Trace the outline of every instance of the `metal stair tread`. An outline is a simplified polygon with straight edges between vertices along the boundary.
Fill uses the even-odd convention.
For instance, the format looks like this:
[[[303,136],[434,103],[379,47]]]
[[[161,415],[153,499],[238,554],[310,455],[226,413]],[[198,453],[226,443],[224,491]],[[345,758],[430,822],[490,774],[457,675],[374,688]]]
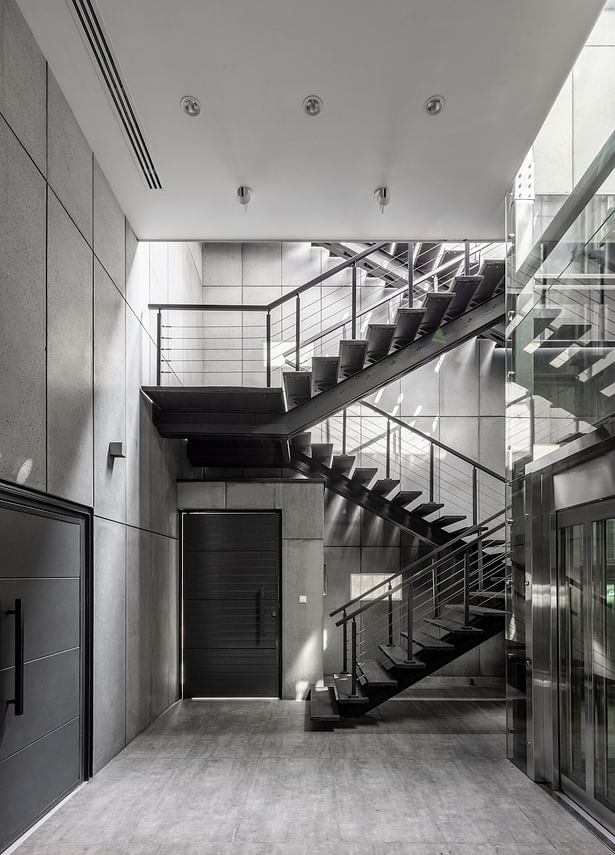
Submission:
[[[415,307],[411,308],[399,308],[396,314],[395,329],[391,343],[391,349],[396,350],[413,342],[417,335],[424,318],[425,312],[423,308]]]
[[[291,452],[297,454],[303,454],[307,456],[312,456],[311,432],[305,432],[295,436],[290,439],[290,444]]]
[[[424,317],[419,328],[419,334],[423,335],[433,333],[440,325],[453,299],[453,295],[448,292],[442,293],[428,293],[424,299],[423,306],[425,313]]]
[[[330,722],[338,722],[340,719],[337,702],[331,687],[318,688],[312,685],[310,692],[310,717],[313,721]]]
[[[478,606],[472,605],[468,607],[470,615],[478,616],[499,615],[503,617],[505,616],[504,610],[492,608],[484,606]],[[464,604],[445,604],[445,608],[448,609],[457,611],[464,610]]]
[[[365,358],[367,363],[372,363],[377,361],[389,352],[396,326],[395,324],[368,324],[367,346]]]
[[[472,595],[488,599],[488,598],[505,599],[505,592],[501,591],[478,590],[473,592],[472,591]]]
[[[311,398],[312,384],[312,373],[308,371],[283,371],[282,374],[287,403],[289,407],[297,406]]]
[[[407,659],[406,651],[395,645],[380,644],[379,648],[390,661],[394,667],[401,669],[409,670],[422,669],[426,667],[425,663],[417,660],[409,662]]]
[[[492,297],[497,289],[503,281],[505,268],[504,261],[487,259],[481,263],[478,273],[483,277],[481,283],[476,290],[471,301],[470,306],[472,307]]]
[[[430,502],[426,502],[412,509],[411,513],[421,516],[426,516],[437,511],[441,509],[444,505],[440,503]]]
[[[446,320],[458,317],[467,309],[482,280],[482,276],[456,276],[449,293],[454,295],[447,309],[445,316]]]
[[[356,457],[352,455],[334,455],[332,459],[331,468],[334,471],[342,474],[348,477],[356,460]]]
[[[360,669],[366,681],[367,688],[396,688],[399,682],[394,678],[375,660],[368,660],[358,663]]]
[[[464,515],[445,515],[431,522],[431,525],[442,527],[445,527],[464,520],[468,518]]]
[[[338,379],[339,357],[324,357],[313,357],[311,361],[312,365],[312,389],[313,395],[331,388],[337,384]]]
[[[452,634],[484,634],[483,630],[477,627],[466,626],[451,619],[434,619],[425,619],[425,623],[432,625]]]
[[[325,466],[330,467],[333,454],[333,443],[314,443],[311,447],[312,453],[311,455],[314,460]]]
[[[336,674],[334,677],[334,690],[338,705],[341,703],[362,705],[369,702],[369,698],[365,694],[359,682],[356,683],[356,696],[351,695],[352,681],[351,675],[347,674]]]
[[[365,486],[371,483],[378,473],[378,468],[356,468],[352,475],[351,480]]]
[[[411,503],[417,499],[422,495],[422,491],[406,491],[402,490],[395,495],[391,501],[397,505],[405,506]]]
[[[393,490],[400,482],[398,479],[384,478],[378,480],[370,489],[374,492],[384,496]]]
[[[367,340],[342,339],[339,344],[339,353],[338,376],[339,380],[352,376],[362,370],[365,359],[368,344]]]
[[[455,650],[455,645],[441,640],[427,634],[415,631],[413,634],[413,642],[419,646],[427,650]],[[402,630],[400,633],[401,637],[407,638],[407,632]]]

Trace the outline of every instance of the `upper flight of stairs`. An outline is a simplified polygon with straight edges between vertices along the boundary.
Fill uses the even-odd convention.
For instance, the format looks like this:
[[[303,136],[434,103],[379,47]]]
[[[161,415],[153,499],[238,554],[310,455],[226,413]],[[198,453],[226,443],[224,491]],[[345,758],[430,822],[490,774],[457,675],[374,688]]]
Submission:
[[[222,449],[225,438],[230,444],[226,451],[228,456],[237,444],[234,438],[247,436],[273,442],[285,442],[393,381],[497,324],[504,317],[504,262],[488,260],[482,263],[479,275],[456,277],[450,291],[426,294],[421,304],[397,311],[395,323],[369,325],[365,340],[340,340],[337,356],[317,356],[312,358],[309,370],[283,371],[284,390],[274,389],[235,387],[144,387],[143,392],[154,402],[153,419],[160,434],[166,437],[187,439],[198,444],[218,436],[218,447]],[[282,454],[271,454],[272,465],[279,466]]]

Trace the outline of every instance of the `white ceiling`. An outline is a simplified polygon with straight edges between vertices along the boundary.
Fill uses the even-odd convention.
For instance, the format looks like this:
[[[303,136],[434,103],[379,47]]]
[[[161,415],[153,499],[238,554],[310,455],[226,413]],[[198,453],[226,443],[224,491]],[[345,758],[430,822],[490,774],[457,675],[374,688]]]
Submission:
[[[503,197],[603,5],[604,0],[229,0],[99,0],[96,4],[162,182],[163,192],[146,189],[70,10],[70,0],[19,0],[20,6],[137,235],[143,239],[319,239],[501,238],[503,233]],[[203,111],[197,119],[182,115],[178,102],[185,93],[199,97]],[[425,99],[436,92],[446,97],[446,110],[435,119],[422,112]],[[306,117],[301,106],[305,95],[320,94],[325,108],[318,118]],[[372,194],[379,184],[389,185],[391,203],[381,216]],[[249,184],[254,194],[247,215],[235,199],[238,184]]]

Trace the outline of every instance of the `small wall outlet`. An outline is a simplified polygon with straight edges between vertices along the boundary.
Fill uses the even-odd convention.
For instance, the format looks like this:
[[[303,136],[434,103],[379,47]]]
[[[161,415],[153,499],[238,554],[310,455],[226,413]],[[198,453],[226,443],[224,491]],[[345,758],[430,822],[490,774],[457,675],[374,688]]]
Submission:
[[[303,594],[300,594],[299,597],[299,604],[307,604],[307,596]]]

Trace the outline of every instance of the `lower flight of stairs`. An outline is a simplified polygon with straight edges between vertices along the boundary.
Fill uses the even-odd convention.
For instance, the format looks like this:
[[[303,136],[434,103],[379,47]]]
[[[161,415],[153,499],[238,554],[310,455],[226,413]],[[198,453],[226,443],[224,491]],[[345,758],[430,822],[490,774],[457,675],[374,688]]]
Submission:
[[[363,715],[502,631],[505,623],[504,598],[504,557],[502,553],[502,562],[493,564],[495,571],[482,583],[486,590],[474,590],[471,595],[468,624],[464,624],[464,603],[453,603],[444,605],[438,617],[424,618],[413,632],[412,659],[408,658],[406,633],[400,632],[399,645],[379,644],[376,658],[357,662],[356,689],[352,694],[352,678],[350,674],[336,674],[330,686],[311,688],[310,714],[313,723],[334,724],[344,718],[355,718]]]

